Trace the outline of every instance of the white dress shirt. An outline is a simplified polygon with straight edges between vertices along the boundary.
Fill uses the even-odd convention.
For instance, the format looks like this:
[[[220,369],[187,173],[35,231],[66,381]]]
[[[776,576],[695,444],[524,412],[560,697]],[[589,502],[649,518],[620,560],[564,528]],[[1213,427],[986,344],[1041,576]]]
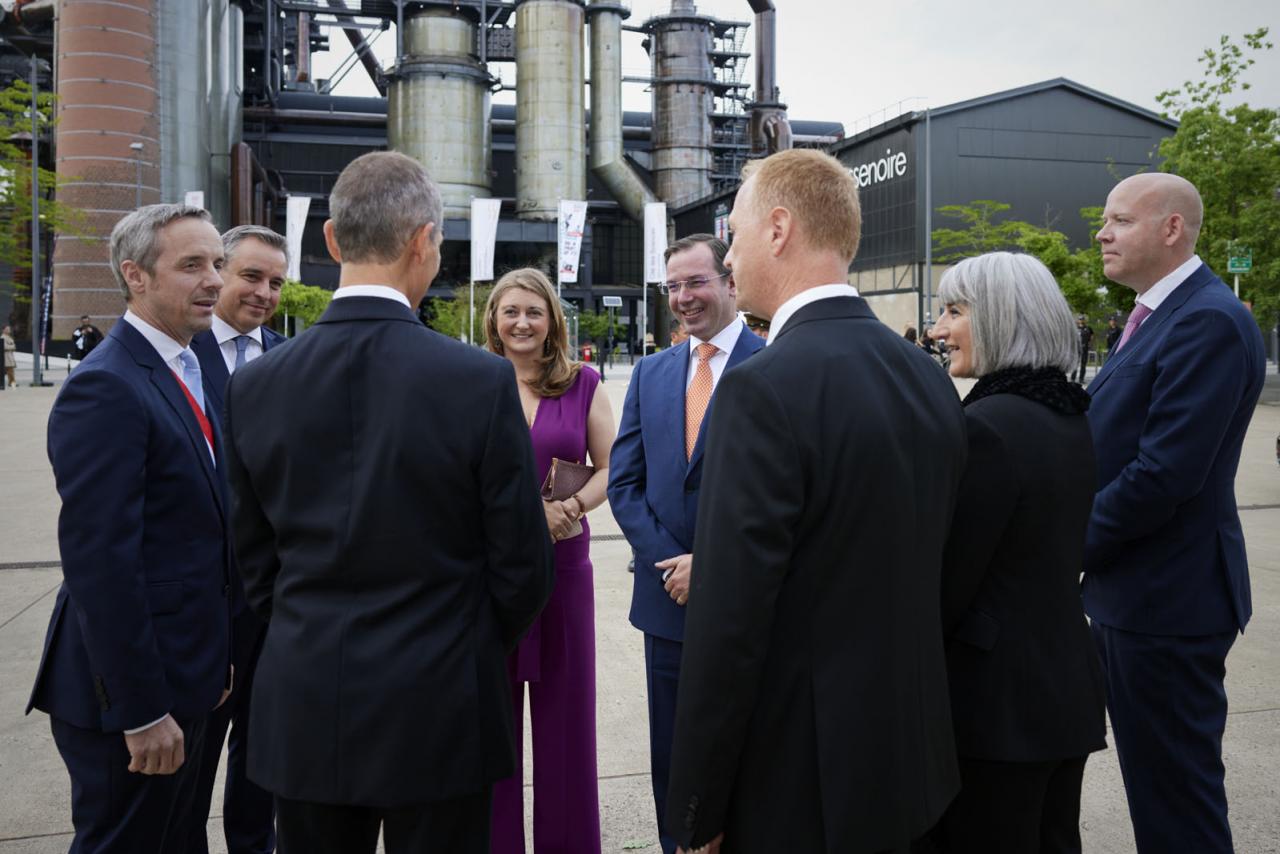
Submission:
[[[792,316],[800,309],[809,304],[822,300],[841,297],[859,297],[857,289],[846,283],[836,283],[809,288],[794,296],[781,305],[770,320],[770,335],[766,342],[766,347],[774,342]]]
[[[399,302],[412,311],[408,298],[403,293],[389,286],[383,285],[369,284],[367,285],[351,285],[339,287],[333,294],[333,299],[356,297],[375,297],[394,300]]]
[[[1144,305],[1154,313],[1168,296],[1181,284],[1189,278],[1203,263],[1197,254],[1192,257],[1157,282],[1144,293],[1138,296],[1136,301]],[[1145,323],[1150,315],[1141,322]]]
[[[233,373],[235,368],[236,354],[236,338],[243,334],[250,338],[250,342],[245,351],[245,359],[246,363],[254,360],[264,353],[263,335],[260,326],[247,333],[241,333],[215,314],[213,318],[212,331],[229,373]]]
[[[745,330],[745,325],[742,320],[736,318],[707,342],[692,335],[688,337],[689,349],[689,360],[686,376],[686,392],[692,383],[698,362],[697,346],[703,343],[710,343],[717,347],[717,351],[708,361],[712,376],[712,388],[713,392],[727,365],[728,359],[740,336]]]

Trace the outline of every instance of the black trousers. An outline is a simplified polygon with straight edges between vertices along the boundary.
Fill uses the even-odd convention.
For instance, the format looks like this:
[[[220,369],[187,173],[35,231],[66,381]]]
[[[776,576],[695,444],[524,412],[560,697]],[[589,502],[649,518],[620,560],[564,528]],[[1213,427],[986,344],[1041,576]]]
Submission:
[[[277,844],[279,854],[374,854],[381,828],[386,854],[489,854],[491,789],[485,789],[483,793],[446,801],[394,809],[309,803],[276,797]]]
[[[934,837],[938,850],[947,854],[1077,854],[1082,850],[1079,829],[1080,796],[1086,757],[1058,761],[1021,763],[977,760],[960,757],[962,788],[935,830]]]

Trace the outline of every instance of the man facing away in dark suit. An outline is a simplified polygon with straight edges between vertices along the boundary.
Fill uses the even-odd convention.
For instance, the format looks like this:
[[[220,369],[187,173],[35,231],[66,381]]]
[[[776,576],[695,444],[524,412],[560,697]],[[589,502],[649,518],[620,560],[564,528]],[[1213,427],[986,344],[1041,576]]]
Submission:
[[[666,282],[659,287],[667,292],[670,308],[689,336],[683,343],[642,359],[635,368],[624,406],[619,433],[611,453],[609,496],[612,512],[637,555],[630,620],[644,635],[652,782],[663,854],[673,854],[676,842],[663,828],[684,624],[705,439],[706,413],[722,373],[764,347],[764,341],[748,331],[736,312],[736,288],[723,261],[729,247],[710,234],[694,234],[677,241],[666,249]]]
[[[1249,311],[1194,253],[1204,209],[1196,187],[1178,176],[1157,173],[1136,175],[1117,184],[1108,197],[1098,238],[1106,277],[1139,293],[1116,350],[1087,389],[1093,398],[1088,414],[1100,473],[1085,550],[1084,603],[1105,670],[1110,717],[1139,852],[1231,852],[1221,748],[1227,710],[1224,679],[1226,655],[1252,613],[1244,537],[1235,502],[1234,482],[1242,444],[1264,381],[1265,359],[1261,333]]]
[[[315,327],[234,373],[227,394],[228,449],[236,554],[249,605],[268,625],[258,665],[250,714],[249,778],[276,795],[277,832],[281,854],[372,853],[382,828],[387,852],[488,852],[490,786],[514,769],[514,735],[505,656],[545,604],[553,586],[551,544],[535,478],[533,453],[510,362],[430,331],[413,314],[440,266],[441,195],[418,162],[396,152],[375,152],[356,159],[343,170],[332,191],[325,240],[342,273],[333,301]]]
[[[210,716],[196,794],[190,854],[208,852],[207,825],[216,774],[226,740],[228,759],[223,798],[222,822],[229,854],[268,854],[276,848],[271,794],[246,778],[248,719],[252,682],[266,625],[246,606],[242,582],[235,571],[232,583],[233,627],[233,660],[239,680],[238,689],[219,710]],[[221,272],[224,284],[215,308],[211,329],[195,336],[191,342],[209,387],[210,412],[222,419],[225,409],[225,388],[233,372],[287,339],[266,326],[274,315],[288,267],[286,238],[263,226],[245,225],[233,228],[222,235],[225,262]]]
[[[682,847],[739,852],[905,850],[928,832],[959,788],[940,618],[940,564],[966,453],[964,417],[952,382],[929,357],[880,322],[847,281],[861,229],[856,180],[835,158],[813,150],[791,150],[748,165],[729,220],[734,237],[727,259],[743,308],[772,321],[768,347],[723,376],[710,414],[680,675],[666,826]]]
[[[63,385],[49,418],[48,447],[60,498],[59,540],[64,582],[58,593],[30,706],[50,713],[53,737],[72,780],[73,852],[185,852],[206,719],[230,690],[230,559],[220,426],[210,416],[198,361],[188,345],[194,335],[208,328],[221,287],[222,244],[205,210],[182,205],[144,206],[120,220],[110,236],[111,269],[126,298],[127,312]]]

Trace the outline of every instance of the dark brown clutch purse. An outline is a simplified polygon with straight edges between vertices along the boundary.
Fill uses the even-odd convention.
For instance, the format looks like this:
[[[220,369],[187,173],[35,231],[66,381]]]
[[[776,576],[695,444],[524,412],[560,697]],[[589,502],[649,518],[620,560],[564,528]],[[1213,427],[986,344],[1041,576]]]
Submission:
[[[541,488],[541,496],[543,500],[565,501],[580,491],[595,473],[595,468],[591,466],[570,462],[554,457],[546,478]],[[575,521],[566,539],[572,538],[580,535],[583,531],[580,519]]]

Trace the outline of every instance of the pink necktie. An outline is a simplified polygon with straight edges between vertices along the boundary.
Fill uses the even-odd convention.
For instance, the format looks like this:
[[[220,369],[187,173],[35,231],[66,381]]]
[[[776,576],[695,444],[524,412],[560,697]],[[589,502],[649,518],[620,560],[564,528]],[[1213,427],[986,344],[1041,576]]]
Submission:
[[[1116,348],[1116,352],[1122,349],[1136,331],[1141,324],[1152,312],[1150,308],[1141,303],[1136,303],[1126,322],[1122,336]]]

